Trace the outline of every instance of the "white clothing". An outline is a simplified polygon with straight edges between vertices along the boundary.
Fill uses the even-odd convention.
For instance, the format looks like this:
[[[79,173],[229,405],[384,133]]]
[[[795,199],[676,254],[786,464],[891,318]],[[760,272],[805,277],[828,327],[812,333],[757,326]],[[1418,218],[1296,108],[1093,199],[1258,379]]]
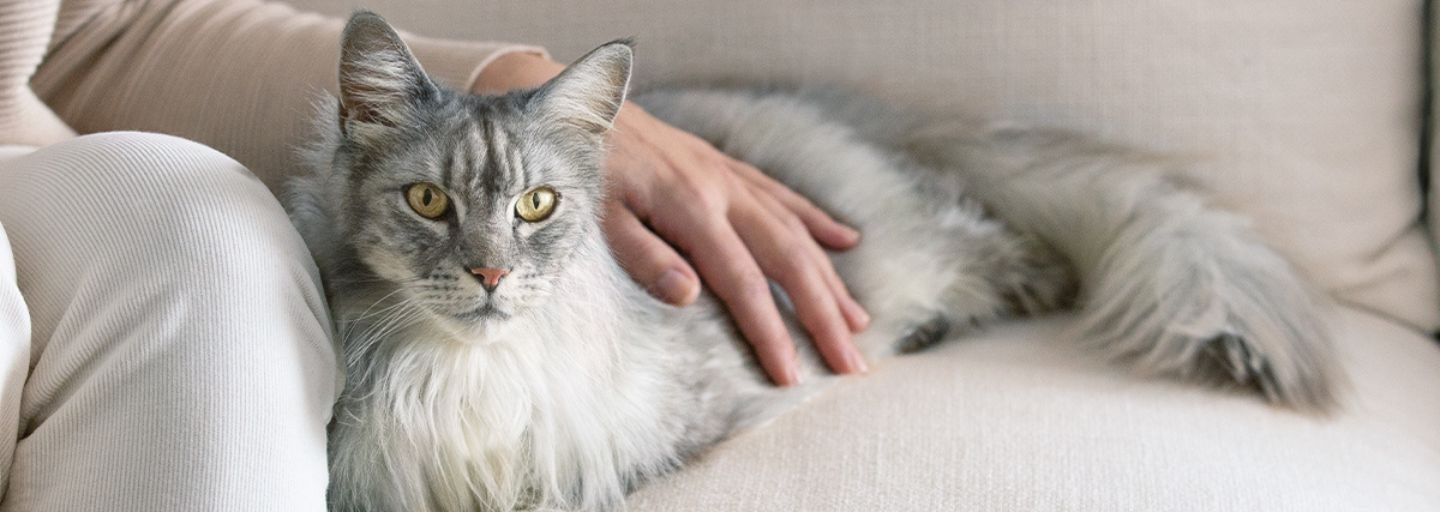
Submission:
[[[239,163],[203,145],[166,135],[118,132],[84,136],[17,156],[12,147],[0,161],[0,321],[0,476],[6,487],[0,510],[236,510],[323,510],[327,483],[326,424],[341,383],[318,274],[306,248],[271,192]]]

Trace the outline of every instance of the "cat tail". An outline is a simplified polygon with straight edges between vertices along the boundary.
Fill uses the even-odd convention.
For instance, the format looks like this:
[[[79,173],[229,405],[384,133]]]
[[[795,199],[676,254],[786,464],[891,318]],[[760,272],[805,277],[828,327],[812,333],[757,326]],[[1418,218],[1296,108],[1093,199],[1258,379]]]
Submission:
[[[1201,197],[1159,172],[1170,166],[1154,158],[1110,148],[1058,132],[977,128],[958,122],[935,124],[907,131],[899,144],[921,162],[963,182],[962,187],[1013,228],[1040,238],[1069,259],[1080,281],[1083,338],[1109,359],[1125,362],[1140,373],[1257,389],[1271,402],[1304,411],[1323,412],[1335,404],[1338,375],[1332,359],[1329,334],[1320,316],[1327,303],[1290,263],[1260,241],[1241,218],[1208,206]]]

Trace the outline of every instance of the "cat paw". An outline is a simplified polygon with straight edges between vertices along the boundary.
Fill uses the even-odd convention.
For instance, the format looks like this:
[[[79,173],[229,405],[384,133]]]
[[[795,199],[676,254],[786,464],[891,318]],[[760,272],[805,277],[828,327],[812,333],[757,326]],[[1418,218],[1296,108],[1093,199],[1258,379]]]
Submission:
[[[1199,343],[1202,348],[1190,371],[1199,380],[1222,386],[1235,386],[1258,392],[1272,403],[1306,411],[1326,411],[1336,403],[1332,373],[1314,350],[1302,349],[1291,351],[1266,351],[1265,347],[1252,342],[1245,336],[1233,333],[1224,333],[1209,338]]]
[[[940,341],[951,331],[952,325],[951,320],[943,315],[937,315],[931,319],[916,326],[907,331],[896,344],[896,351],[903,354],[917,352],[933,346]]]
[[[1331,360],[1330,339],[1313,301],[1290,283],[1271,282],[1266,286],[1203,287],[1157,295],[1152,301],[1141,298],[1143,291],[1125,300],[1095,306],[1086,320],[1085,331],[1103,353],[1128,364],[1140,374],[1172,376],[1182,380],[1221,387],[1255,390],[1271,403],[1303,411],[1323,412],[1335,405],[1338,375]]]

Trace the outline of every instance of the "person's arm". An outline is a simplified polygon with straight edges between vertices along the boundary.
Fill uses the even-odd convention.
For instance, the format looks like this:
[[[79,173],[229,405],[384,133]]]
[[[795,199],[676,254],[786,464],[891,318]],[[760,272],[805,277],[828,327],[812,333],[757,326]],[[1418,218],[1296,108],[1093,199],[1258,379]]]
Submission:
[[[156,0],[141,2],[93,0],[77,4],[105,6],[83,14],[87,19],[71,28],[63,15],[59,37],[32,83],[38,94],[71,126],[82,133],[117,130],[142,130],[173,134],[214,146],[247,166],[275,191],[298,167],[294,146],[311,136],[315,102],[323,91],[335,91],[342,20],[298,11],[284,4],[254,0]],[[480,70],[497,57],[517,53],[543,57],[544,51],[538,47],[499,43],[448,41],[407,35],[407,41],[429,74],[446,86],[462,90],[472,87]]]
[[[860,234],[836,221],[802,197],[747,164],[727,157],[708,143],[659,121],[636,105],[627,103],[617,118],[610,139],[612,149],[607,164],[612,191],[606,211],[605,231],[613,249],[631,276],[664,301],[686,305],[698,296],[701,278],[725,304],[772,379],[781,385],[798,382],[794,347],[771,296],[766,278],[775,280],[793,300],[800,321],[814,339],[823,358],[832,369],[845,373],[866,371],[866,363],[852,343],[851,333],[863,329],[869,321],[867,313],[849,294],[821,247],[843,249],[857,244]],[[564,68],[542,56],[520,54],[503,56],[483,71],[475,85],[477,92],[493,92],[539,85]]]

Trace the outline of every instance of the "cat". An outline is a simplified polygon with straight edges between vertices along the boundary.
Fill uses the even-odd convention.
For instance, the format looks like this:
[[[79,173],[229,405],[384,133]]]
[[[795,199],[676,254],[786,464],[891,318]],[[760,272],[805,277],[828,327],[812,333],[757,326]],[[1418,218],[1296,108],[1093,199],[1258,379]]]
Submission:
[[[355,13],[343,34],[339,97],[321,102],[318,140],[305,152],[309,168],[292,182],[286,205],[322,271],[347,378],[330,426],[330,503],[333,510],[411,510],[614,509],[631,489],[678,466],[728,436],[771,419],[832,382],[812,349],[802,348],[805,384],[784,389],[769,385],[720,305],[706,293],[688,308],[666,306],[630,280],[611,254],[599,225],[606,134],[627,95],[633,52],[625,40],[599,46],[541,87],[489,97],[449,91],[431,81],[396,32],[376,14]],[[641,93],[630,99],[665,121],[706,139],[728,154],[753,164],[864,232],[865,241],[831,261],[874,320],[855,340],[870,360],[926,346],[999,319],[1077,305],[1096,355],[1127,364],[1135,372],[1252,389],[1279,406],[1322,412],[1335,402],[1336,375],[1319,312],[1326,305],[1292,266],[1260,242],[1236,216],[1207,207],[1201,197],[1164,179],[1159,160],[1061,133],[987,128],[965,122],[899,114],[852,96],[720,89],[670,89]],[[787,326],[798,341],[807,339],[792,317]]]

